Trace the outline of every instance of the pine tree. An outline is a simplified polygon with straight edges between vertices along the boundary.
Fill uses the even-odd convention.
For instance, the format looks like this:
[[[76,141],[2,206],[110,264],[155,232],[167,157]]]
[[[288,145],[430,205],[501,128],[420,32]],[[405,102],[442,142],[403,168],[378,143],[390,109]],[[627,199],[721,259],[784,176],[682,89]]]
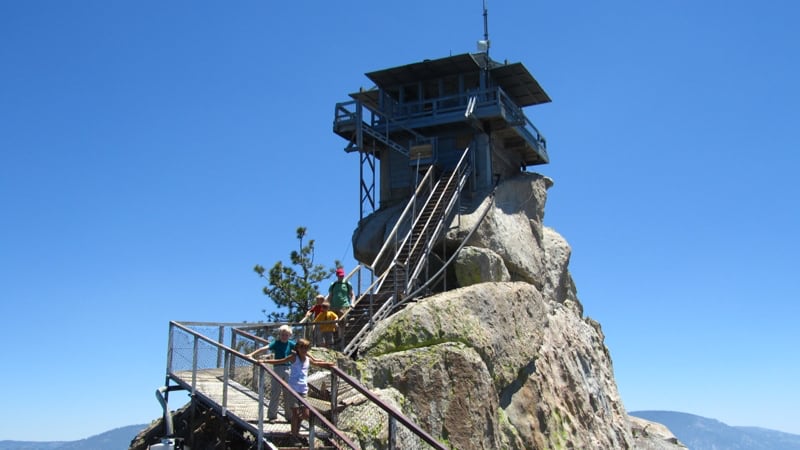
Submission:
[[[256,265],[253,269],[259,276],[268,280],[268,286],[263,287],[263,293],[270,298],[279,309],[287,309],[288,311],[271,312],[268,316],[269,320],[275,322],[299,322],[314,302],[315,297],[319,292],[319,283],[333,275],[336,267],[340,267],[340,261],[335,261],[335,268],[328,268],[320,264],[314,264],[315,250],[315,242],[312,238],[305,246],[304,239],[308,230],[304,227],[297,227],[296,234],[299,244],[299,251],[292,251],[290,255],[290,265],[286,265],[280,261],[276,262],[268,273],[262,265]]]

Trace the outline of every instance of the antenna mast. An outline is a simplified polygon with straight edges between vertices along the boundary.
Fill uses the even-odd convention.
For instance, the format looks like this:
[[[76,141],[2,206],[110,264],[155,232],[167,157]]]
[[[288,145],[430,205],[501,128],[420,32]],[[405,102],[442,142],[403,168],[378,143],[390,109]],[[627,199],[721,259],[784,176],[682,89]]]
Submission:
[[[484,39],[485,51],[488,59],[489,50],[490,44],[488,32],[488,10],[486,4],[486,0],[482,0],[483,10],[483,15],[484,35]]]

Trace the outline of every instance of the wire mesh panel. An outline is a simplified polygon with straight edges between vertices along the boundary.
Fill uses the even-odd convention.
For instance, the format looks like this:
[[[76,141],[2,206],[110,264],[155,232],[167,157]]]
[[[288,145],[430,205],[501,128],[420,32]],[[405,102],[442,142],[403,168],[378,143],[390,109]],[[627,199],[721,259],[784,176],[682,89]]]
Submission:
[[[170,330],[171,340],[170,350],[171,356],[171,364],[169,368],[174,371],[191,370],[195,363],[201,368],[221,368],[224,363],[224,348],[216,344],[222,344],[226,335],[230,335],[232,327],[218,324],[193,324],[182,324],[181,328],[171,326]]]
[[[332,424],[333,410],[329,401],[321,397],[334,382],[323,380],[307,399],[300,397],[282,380],[277,378],[271,366],[260,363],[247,356],[249,352],[270,342],[269,336],[265,338],[243,331],[232,325],[180,324],[172,322],[170,328],[170,345],[168,363],[169,376],[190,391],[194,397],[237,423],[254,437],[258,448],[263,448],[264,442],[274,442],[278,445],[294,443],[292,439],[303,439],[312,448],[335,444],[340,448],[354,448],[353,443]],[[311,413],[309,419],[301,424],[299,437],[289,436],[290,428],[288,420],[292,413],[284,410],[282,401],[279,409],[284,420],[268,423],[264,414],[269,402],[270,383],[277,383],[285,397],[308,408]],[[318,380],[330,375],[326,370],[310,372],[309,377]],[[223,344],[228,339],[231,346]]]

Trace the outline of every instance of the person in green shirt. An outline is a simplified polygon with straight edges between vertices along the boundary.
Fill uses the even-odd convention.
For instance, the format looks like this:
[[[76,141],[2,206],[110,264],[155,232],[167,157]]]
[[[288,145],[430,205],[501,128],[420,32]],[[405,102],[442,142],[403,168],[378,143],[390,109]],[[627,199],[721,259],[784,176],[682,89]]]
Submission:
[[[292,328],[288,325],[283,325],[278,328],[278,338],[274,340],[268,345],[251,352],[247,356],[254,359],[261,353],[268,352],[272,353],[274,359],[280,359],[292,355],[295,348],[295,341],[291,340],[293,332]],[[285,393],[280,383],[272,380],[270,390],[270,398],[268,406],[267,421],[272,422],[277,421],[279,402],[283,393],[284,413],[286,415],[290,414],[291,395]],[[288,381],[290,370],[290,363],[286,363],[276,364],[273,369],[277,376],[281,377],[284,381]]]
[[[341,319],[347,312],[355,301],[355,294],[352,286],[348,281],[344,280],[345,272],[343,268],[337,268],[336,271],[337,280],[330,285],[327,300],[330,305],[330,310],[336,314]]]

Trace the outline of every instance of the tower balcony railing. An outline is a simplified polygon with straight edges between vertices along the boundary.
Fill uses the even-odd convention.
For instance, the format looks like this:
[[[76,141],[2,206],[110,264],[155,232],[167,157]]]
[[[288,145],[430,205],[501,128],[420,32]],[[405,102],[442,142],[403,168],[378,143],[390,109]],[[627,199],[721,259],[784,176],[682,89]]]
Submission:
[[[502,88],[494,87],[487,89],[476,89],[457,94],[414,101],[398,102],[383,91],[378,99],[377,111],[370,105],[364,105],[362,117],[357,116],[354,106],[356,101],[341,102],[336,105],[334,128],[352,125],[359,119],[373,128],[386,131],[401,130],[412,131],[418,124],[445,123],[462,120],[464,111],[471,98],[475,97],[474,113],[477,118],[486,118],[500,116],[511,126],[515,128],[538,152],[546,155],[546,139]]]

